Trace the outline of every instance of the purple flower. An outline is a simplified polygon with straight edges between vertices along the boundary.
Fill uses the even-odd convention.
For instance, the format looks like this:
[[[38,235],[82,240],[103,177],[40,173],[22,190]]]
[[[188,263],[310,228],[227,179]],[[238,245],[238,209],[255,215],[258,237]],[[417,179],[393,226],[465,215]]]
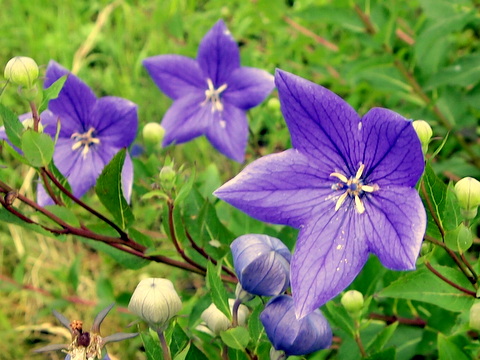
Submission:
[[[293,149],[263,157],[246,167],[240,174],[216,191],[215,195],[260,220],[299,228],[300,232],[291,263],[291,283],[297,316],[302,317],[336,296],[351,283],[366,262],[370,253],[376,254],[385,267],[395,270],[414,270],[426,225],[426,214],[418,193],[414,188],[424,169],[424,162],[420,142],[410,121],[387,109],[373,108],[361,118],[345,101],[325,88],[283,71],[277,69],[276,80],[283,114],[291,134]]]
[[[128,100],[111,96],[97,98],[90,88],[77,77],[54,61],[50,61],[47,68],[44,88],[48,87],[63,75],[69,75],[57,99],[51,100],[46,111],[41,114],[41,119],[45,133],[55,136],[57,119],[61,123],[61,128],[54,155],[54,163],[59,170],[67,179],[75,196],[80,197],[92,187],[105,166],[120,149],[130,146],[136,135],[138,125],[137,114],[137,106]],[[129,201],[133,180],[133,166],[128,154],[122,172],[122,187],[125,198]],[[37,202],[42,205],[53,203],[41,185],[38,187]]]
[[[175,101],[163,118],[162,125],[166,132],[163,141],[163,147],[173,143],[182,143],[204,134],[218,151],[238,162],[243,161],[248,137],[248,125],[245,111],[261,103],[274,87],[273,76],[262,70],[248,67],[241,67],[238,47],[223,21],[219,20],[201,41],[196,60],[178,55],[160,55],[145,59],[143,63],[156,85],[168,96]]]
[[[295,315],[294,302],[290,296],[282,295],[273,298],[268,302],[265,308],[260,315],[260,319],[265,329],[267,336],[275,349],[284,351],[286,355],[305,355],[329,347],[332,340],[332,331],[328,322],[324,317],[320,310],[315,310],[301,319],[297,319]]]
[[[289,284],[290,261],[291,255],[289,250],[279,239],[265,235],[251,234],[247,234],[239,237],[232,242],[231,248],[235,270],[242,288],[249,293],[262,296],[270,296],[282,294],[288,288]]]

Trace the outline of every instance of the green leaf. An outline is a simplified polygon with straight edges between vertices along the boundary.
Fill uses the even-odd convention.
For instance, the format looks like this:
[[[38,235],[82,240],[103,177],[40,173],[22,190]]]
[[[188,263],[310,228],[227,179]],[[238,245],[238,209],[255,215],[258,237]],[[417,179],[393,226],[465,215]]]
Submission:
[[[23,133],[21,140],[21,148],[24,153],[25,157],[31,165],[31,166],[36,167],[48,166],[51,161],[53,157],[54,149],[55,145],[51,137],[44,133],[39,133],[32,130],[28,130]]]
[[[59,93],[63,87],[65,82],[67,79],[67,75],[64,75],[58,79],[53,83],[48,88],[43,90],[43,97],[41,105],[39,107],[38,112],[40,113],[44,111],[48,106],[49,101],[57,98]]]
[[[261,341],[262,337],[265,332],[264,328],[259,318],[260,314],[263,310],[264,307],[262,303],[261,305],[256,307],[253,311],[249,317],[248,321],[248,325],[249,333],[254,345],[255,349],[257,348]]]
[[[221,261],[216,268],[210,261],[207,264],[206,284],[211,296],[213,302],[217,308],[231,320],[232,318],[228,301],[228,296],[225,288],[220,277],[221,265]]]
[[[70,225],[74,226],[75,227],[80,227],[80,223],[76,216],[72,211],[67,208],[63,206],[55,205],[48,205],[44,208]]]
[[[0,210],[0,222],[5,222],[13,224],[38,233],[45,236],[50,237],[54,237],[61,240],[63,240],[66,238],[62,235],[59,236],[45,230],[40,226],[36,224],[27,223],[17,217],[2,207]]]
[[[187,344],[184,349],[179,352],[174,356],[174,360],[185,360],[187,356],[190,349],[190,347],[191,343],[187,343]]]
[[[187,197],[191,190],[195,180],[195,168],[192,168],[192,172],[186,182],[182,185],[175,198],[174,203],[176,205],[180,204],[183,200]]]
[[[390,340],[398,326],[399,322],[395,322],[390,325],[385,327],[381,332],[376,335],[374,339],[367,345],[367,348],[370,353],[375,353],[381,351],[388,341]]]
[[[330,323],[338,327],[344,331],[352,338],[354,338],[355,330],[352,318],[346,311],[344,307],[339,304],[334,303],[332,300],[326,303],[324,308],[322,308],[324,314]]]
[[[59,170],[58,170],[53,161],[49,164],[49,169],[50,171],[53,175],[64,188],[71,193],[72,192],[71,187],[67,180]],[[52,189],[58,198],[59,196],[65,205],[69,205],[72,201],[68,196],[57,188],[57,186],[52,186]]]
[[[453,359],[458,360],[468,360],[472,358],[464,353],[461,348],[458,347],[454,342],[449,340],[446,336],[441,333],[438,333],[438,345],[439,360],[449,360]]]
[[[440,232],[430,211],[431,208],[436,217],[440,222],[440,226],[443,227],[442,221],[441,219],[445,209],[446,199],[446,193],[447,187],[435,173],[428,162],[426,165],[424,174],[422,180],[425,190],[420,192],[426,208],[428,218],[427,229],[427,234],[436,238],[439,239],[441,238]]]
[[[466,311],[473,305],[475,299],[448,284],[439,278],[424,266],[423,268],[410,272],[379,292],[377,296],[396,298],[415,300],[433,304],[450,311],[455,311],[459,312]],[[448,279],[465,288],[470,289],[471,287],[470,283],[459,270],[445,266],[435,265],[435,269]]]
[[[162,350],[158,339],[154,339],[149,331],[145,331],[140,333],[141,338],[145,349],[146,357],[147,355],[147,360],[162,360],[164,359]]]
[[[222,340],[225,344],[231,348],[239,350],[244,350],[247,346],[250,340],[249,332],[246,328],[242,327],[236,327],[220,332],[220,336]]]
[[[128,204],[123,195],[122,188],[121,174],[126,155],[126,150],[122,148],[105,167],[97,181],[95,189],[98,196],[101,202],[114,217],[116,224],[125,230],[134,220],[134,216]]]
[[[0,103],[0,116],[3,120],[4,125],[6,134],[11,143],[18,148],[22,147],[21,146],[21,139],[24,128],[22,124],[19,120],[17,116],[9,109]]]
[[[365,359],[367,360],[382,360],[389,359],[391,360],[396,359],[396,349],[392,347],[378,352],[373,354],[372,354]]]
[[[175,326],[169,327],[168,332],[172,332],[165,336],[170,339],[169,343],[169,347],[172,355],[176,358],[177,354],[183,351],[186,346],[189,347],[189,339],[188,337],[178,323],[175,323]],[[185,357],[188,352],[185,353]]]
[[[3,142],[3,145],[2,145],[13,158],[19,162],[20,162],[26,165],[30,165],[26,158],[23,156],[16,150],[7,142]],[[53,163],[52,161],[51,165]]]

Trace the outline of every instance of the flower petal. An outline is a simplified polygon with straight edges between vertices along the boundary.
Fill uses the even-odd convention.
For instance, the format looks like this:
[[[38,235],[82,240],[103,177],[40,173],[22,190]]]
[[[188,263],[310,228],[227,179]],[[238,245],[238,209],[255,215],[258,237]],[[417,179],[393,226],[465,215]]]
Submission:
[[[350,175],[354,175],[358,169],[359,157],[358,151],[360,147],[359,141],[361,136],[358,127],[360,118],[352,107],[337,95],[325,88],[290,73],[277,69],[275,76],[275,82],[278,89],[281,108],[291,135],[293,147],[315,159],[321,159],[331,172],[335,171]]]
[[[57,99],[51,100],[48,106],[50,110],[61,118],[62,125],[61,136],[69,137],[73,132],[83,132],[88,130],[88,120],[90,117],[90,113],[96,101],[96,96],[88,86],[84,82],[54,61],[50,61],[46,73],[46,77],[44,87],[47,88],[54,82],[64,75],[69,75]]]
[[[334,200],[329,198],[332,192],[328,169],[314,167],[310,159],[296,150],[292,149],[279,153],[265,156],[248,165],[243,171],[234,178],[215,191],[214,195],[227,202],[257,219],[268,222],[289,225],[297,228],[302,225],[317,212],[316,208],[320,206],[327,206],[333,210],[335,206]]]
[[[135,138],[138,127],[137,106],[132,102],[121,98],[108,96],[100,98],[95,105],[92,110],[88,126],[94,128],[98,138],[102,147],[106,145],[120,148],[130,146]]]
[[[362,131],[365,145],[363,151],[362,161],[365,165],[366,173],[364,177],[370,182],[375,183],[381,187],[385,185],[389,186],[398,185],[414,187],[424,170],[424,158],[421,147],[421,144],[411,122],[394,112],[387,109],[379,108],[372,108],[362,119]]]
[[[125,161],[123,166],[121,175],[122,187],[122,191],[125,198],[128,203],[130,203],[131,196],[132,192],[134,172],[133,169],[133,165],[132,160],[128,151],[127,150]]]
[[[246,110],[259,105],[270,93],[274,87],[274,77],[266,71],[259,69],[247,67],[240,67],[235,70],[228,79],[227,88],[222,96],[223,100],[239,108]]]
[[[226,83],[231,72],[240,66],[240,58],[238,46],[236,42],[227,28],[223,20],[219,20],[209,31],[202,40],[199,46],[197,58],[200,67],[203,71],[205,76],[211,79],[216,89]]]
[[[396,187],[387,189],[380,189],[364,201],[366,212],[358,217],[366,237],[369,251],[377,255],[384,266],[393,270],[410,270],[415,268],[416,260],[419,254],[426,226],[426,213],[417,191],[413,188]]]
[[[182,143],[204,134],[210,122],[212,115],[211,105],[207,103],[204,104],[205,94],[199,92],[190,94],[175,101],[165,114],[161,124],[165,130],[165,135],[163,141],[163,147],[173,143]]]
[[[349,202],[338,211],[332,208],[328,211],[319,212],[300,232],[291,264],[291,280],[292,292],[295,304],[297,318],[301,318],[310,313],[336,296],[350,284],[358,274],[368,258],[368,247],[365,240],[366,235],[364,229],[360,227],[358,218],[363,215],[356,212],[353,202]]]
[[[227,103],[223,103],[223,110],[211,113],[211,120],[206,132],[206,136],[216,149],[228,157],[238,162],[242,162],[244,159],[248,136],[248,124],[245,112],[238,108]]]
[[[208,87],[204,76],[196,60],[184,56],[176,55],[159,55],[144,59],[143,64],[149,74],[152,78],[155,84],[168,96],[173,99],[177,99],[199,88],[204,90]]]

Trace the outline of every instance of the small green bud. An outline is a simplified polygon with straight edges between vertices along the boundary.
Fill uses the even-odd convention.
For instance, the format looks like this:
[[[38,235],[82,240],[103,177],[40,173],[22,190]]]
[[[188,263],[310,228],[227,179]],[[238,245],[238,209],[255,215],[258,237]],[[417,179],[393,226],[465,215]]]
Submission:
[[[39,69],[37,64],[32,58],[20,56],[17,56],[8,61],[5,67],[4,73],[4,77],[8,80],[17,85],[23,86],[28,89],[32,88],[34,83],[38,77],[39,73]]]
[[[161,143],[164,137],[165,131],[165,129],[158,123],[151,122],[146,124],[143,128],[142,133],[145,143],[150,146],[155,146]]]
[[[349,314],[354,315],[358,315],[361,311],[364,305],[364,300],[363,295],[359,291],[353,290],[349,290],[342,296],[341,301],[342,304]]]
[[[480,204],[480,182],[475,179],[470,177],[466,177],[458,181],[455,185],[455,191],[459,204],[462,209],[462,214],[464,218],[469,220],[474,219],[477,213],[477,209]]]
[[[422,150],[425,155],[427,151],[429,143],[433,134],[432,128],[431,127],[426,121],[422,120],[417,120],[412,123],[412,124],[422,145]]]
[[[223,6],[220,11],[221,11],[221,16],[225,18],[230,16],[231,14],[230,10],[228,6]]]
[[[473,235],[470,229],[462,222],[456,229],[446,232],[445,237],[445,243],[451,250],[458,251],[462,253],[468,250],[472,246],[473,242]]]
[[[480,302],[475,302],[470,309],[469,316],[469,324],[470,328],[475,330],[480,331]]]
[[[160,171],[159,176],[160,182],[162,187],[166,190],[170,190],[173,188],[175,180],[176,174],[175,170],[170,166],[164,166]]]
[[[22,124],[25,130],[32,129],[34,129],[34,120],[33,118],[29,118],[22,121]],[[38,124],[38,132],[42,133],[44,129],[44,128],[40,121]]]
[[[230,321],[225,314],[224,314],[212,303],[201,315],[201,319],[205,322],[208,329],[212,331],[214,335],[219,335],[221,331],[225,331],[232,326],[231,321]],[[246,320],[249,314],[249,310],[245,305],[241,304],[238,309],[238,325],[243,327],[246,323]],[[230,312],[232,311],[235,300],[233,299],[229,299]]]
[[[164,331],[168,326],[169,322],[180,310],[182,306],[181,301],[170,280],[161,278],[148,278],[141,281],[137,286],[130,300],[128,307],[129,311],[137,315],[149,324],[149,326],[158,331]]]
[[[280,103],[279,99],[273,97],[269,99],[267,103],[267,108],[272,111],[279,111],[281,106]]]

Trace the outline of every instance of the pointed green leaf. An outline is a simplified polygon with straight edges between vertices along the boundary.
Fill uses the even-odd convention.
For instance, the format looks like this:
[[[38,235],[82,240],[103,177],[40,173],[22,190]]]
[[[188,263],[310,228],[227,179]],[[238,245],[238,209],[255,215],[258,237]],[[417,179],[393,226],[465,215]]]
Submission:
[[[220,336],[222,340],[228,347],[239,350],[244,350],[247,346],[250,340],[249,332],[246,328],[242,327],[236,327],[220,332]]]
[[[473,304],[475,298],[470,296],[446,283],[426,268],[423,267],[415,271],[407,273],[387,287],[381,290],[377,296],[415,300],[433,304],[450,311],[467,311]],[[448,279],[465,288],[471,289],[471,285],[459,270],[445,266],[435,265],[435,269]]]
[[[162,350],[159,343],[158,339],[154,339],[150,332],[149,331],[145,331],[140,333],[141,338],[144,346],[147,359],[148,360],[162,360],[164,359]]]
[[[9,109],[0,103],[0,117],[2,118],[5,129],[6,134],[11,143],[15,146],[19,148],[21,147],[21,138],[24,128],[22,124],[19,120],[17,116]]]
[[[39,113],[43,112],[48,106],[49,101],[57,98],[59,93],[63,87],[65,82],[67,78],[66,74],[55,81],[51,86],[46,89],[43,90],[43,97],[42,102],[38,110]]]
[[[134,220],[133,214],[128,204],[123,195],[122,187],[121,174],[126,154],[126,150],[122,148],[105,167],[97,181],[95,189],[99,198],[102,203],[113,216],[117,225],[119,225],[122,229],[126,229]]]
[[[28,130],[23,133],[21,140],[21,148],[24,153],[25,157],[31,165],[31,166],[36,167],[48,166],[51,161],[53,157],[54,149],[55,144],[50,136],[44,133],[36,132],[32,130]]]
[[[464,353],[462,349],[457,346],[454,342],[441,333],[438,333],[438,348],[439,360],[449,360],[453,359],[458,360],[467,360],[472,358]]]
[[[371,353],[376,353],[382,350],[386,343],[390,340],[398,326],[399,322],[394,322],[380,331],[372,340],[368,345],[367,348],[370,354]]]
[[[224,287],[219,274],[221,269],[221,261],[216,268],[211,262],[207,262],[207,273],[206,275],[207,287],[210,292],[211,297],[213,302],[218,309],[227,316],[227,318],[231,320],[232,318],[228,301],[228,296],[225,287]]]

